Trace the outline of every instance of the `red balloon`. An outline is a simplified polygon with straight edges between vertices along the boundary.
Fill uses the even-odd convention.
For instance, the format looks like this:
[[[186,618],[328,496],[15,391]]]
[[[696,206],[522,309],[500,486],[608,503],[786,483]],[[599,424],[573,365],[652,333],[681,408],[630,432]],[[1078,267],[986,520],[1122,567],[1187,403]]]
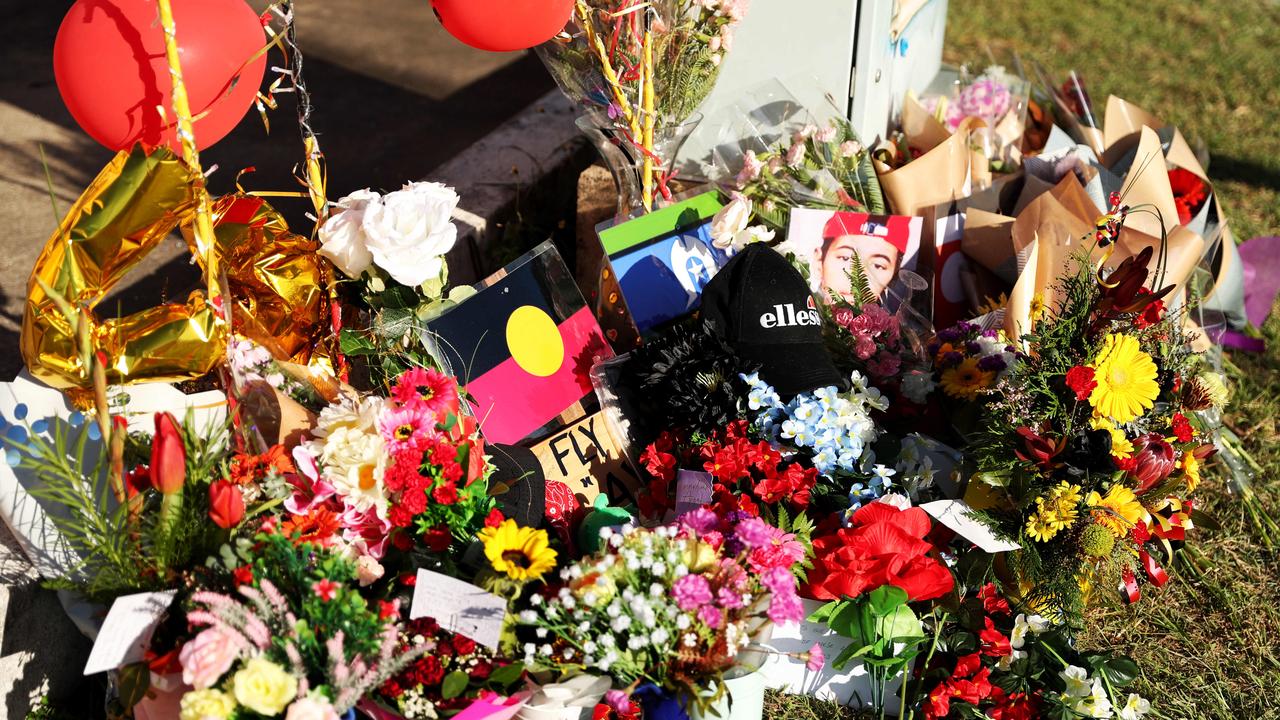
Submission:
[[[165,145],[180,153],[172,104],[172,87],[155,0],[76,0],[62,22],[54,44],[54,72],[59,91],[73,118],[92,138],[112,150],[126,149],[138,142],[149,148]],[[193,125],[197,147],[206,148],[230,133],[251,106],[265,73],[266,55],[244,68],[244,63],[267,43],[260,18],[244,0],[171,0],[183,75],[193,118],[205,112]],[[164,107],[163,119],[157,106]]]
[[[563,29],[571,17],[574,0],[432,0],[432,6],[443,27],[456,38],[470,46],[489,51],[514,51],[529,48],[551,39]]]

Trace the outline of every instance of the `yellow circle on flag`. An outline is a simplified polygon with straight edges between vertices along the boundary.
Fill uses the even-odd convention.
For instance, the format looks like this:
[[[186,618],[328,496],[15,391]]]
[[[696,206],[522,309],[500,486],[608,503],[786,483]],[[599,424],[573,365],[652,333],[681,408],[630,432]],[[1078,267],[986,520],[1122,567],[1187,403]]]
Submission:
[[[552,318],[541,308],[526,305],[518,308],[509,315],[506,326],[506,339],[511,356],[520,368],[537,377],[547,377],[557,373],[564,361],[564,343],[558,327]]]

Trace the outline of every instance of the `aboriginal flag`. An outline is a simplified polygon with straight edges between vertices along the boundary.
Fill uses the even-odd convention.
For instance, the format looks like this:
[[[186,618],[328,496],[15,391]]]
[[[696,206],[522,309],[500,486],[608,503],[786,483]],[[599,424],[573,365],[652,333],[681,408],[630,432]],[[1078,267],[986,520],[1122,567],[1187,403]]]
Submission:
[[[526,439],[534,440],[586,413],[580,403],[593,392],[589,374],[594,363],[614,355],[562,258],[550,242],[546,242],[478,285],[477,293],[428,323],[429,334],[436,347],[436,354],[471,395],[474,410],[485,438],[491,442],[514,444]]]

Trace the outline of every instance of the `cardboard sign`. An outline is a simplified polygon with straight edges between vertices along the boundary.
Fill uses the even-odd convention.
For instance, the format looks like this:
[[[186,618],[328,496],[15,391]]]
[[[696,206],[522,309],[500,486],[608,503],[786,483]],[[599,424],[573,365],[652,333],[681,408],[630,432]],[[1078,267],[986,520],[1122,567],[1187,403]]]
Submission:
[[[429,616],[448,631],[462,635],[494,650],[498,648],[508,601],[476,586],[449,576],[423,569],[418,569],[410,613],[411,620]]]
[[[541,464],[548,480],[556,480],[567,484],[589,507],[602,491],[610,498],[611,504],[618,506],[635,503],[637,491],[644,485],[639,477],[632,471],[618,443],[610,431],[602,413],[597,412],[559,431],[553,436],[531,448]]]
[[[115,669],[144,659],[147,646],[155,629],[175,598],[177,590],[150,592],[121,596],[114,601],[98,634],[83,672],[86,676]]]
[[[774,625],[771,639],[763,644],[778,652],[768,655],[760,671],[770,688],[793,694],[809,695],[822,700],[833,701],[856,708],[866,707],[872,696],[872,685],[866,666],[854,660],[842,670],[836,670],[831,663],[849,644],[850,640],[831,631],[824,623],[803,622]],[[809,671],[804,661],[788,655],[806,653],[815,643],[822,647],[827,663],[817,672]],[[899,693],[903,676],[899,675],[887,684],[884,702],[886,712],[896,713],[900,705]],[[802,599],[807,617],[824,604],[818,601]]]

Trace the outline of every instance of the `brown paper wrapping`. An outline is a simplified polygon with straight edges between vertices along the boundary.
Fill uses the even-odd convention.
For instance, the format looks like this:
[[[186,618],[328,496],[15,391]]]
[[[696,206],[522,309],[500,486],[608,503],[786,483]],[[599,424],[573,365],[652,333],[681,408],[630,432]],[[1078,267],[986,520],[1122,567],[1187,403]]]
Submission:
[[[1089,260],[1095,268],[1105,255],[1105,249],[1095,247],[1093,237],[1094,224],[1086,221],[1079,213],[1086,212],[1071,197],[1072,191],[1065,189],[1058,193],[1067,199],[1065,205],[1053,192],[1040,196],[1015,220],[1013,230],[1014,243],[1026,243],[1026,262],[1010,295],[1005,321],[1005,330],[1015,342],[1031,327],[1031,310],[1034,298],[1039,293],[1050,309],[1056,309],[1063,298],[1053,285],[1063,275],[1077,270],[1071,256],[1085,249],[1089,249]],[[1157,248],[1148,267],[1153,274],[1148,286],[1159,287],[1172,284],[1180,291],[1199,262],[1204,250],[1204,240],[1183,226],[1175,227],[1166,239],[1163,271],[1158,277],[1155,273],[1160,261],[1160,239],[1126,225],[1107,263],[1111,268],[1125,259],[1137,255],[1145,247]]]
[[[930,147],[925,154],[895,169],[879,160],[873,161],[882,190],[892,212],[899,215],[917,215],[923,209],[965,197],[975,189],[971,174],[974,165],[972,152],[968,146],[969,136],[974,123],[981,122],[971,118],[965,120],[955,132]],[[918,136],[926,144],[937,139],[925,122],[914,122],[912,128],[922,133]],[[981,168],[979,181],[987,183],[976,189],[982,189],[991,184],[984,160]],[[903,131],[912,147],[923,148],[912,135]],[[908,111],[904,106],[904,123]]]

